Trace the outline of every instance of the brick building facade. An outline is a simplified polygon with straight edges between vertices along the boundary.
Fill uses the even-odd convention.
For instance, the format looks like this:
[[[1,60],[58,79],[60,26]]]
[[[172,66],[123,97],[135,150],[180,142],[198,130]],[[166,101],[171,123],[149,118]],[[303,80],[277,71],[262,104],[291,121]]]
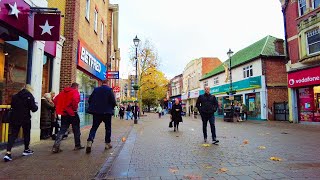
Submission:
[[[71,0],[65,1],[59,0],[61,6],[65,5],[64,27],[65,45],[63,49],[61,67],[60,86],[60,90],[71,85],[69,84],[76,82],[80,85],[79,90],[81,96],[81,100],[79,104],[79,115],[82,123],[84,123],[88,116],[86,112],[88,105],[87,101],[94,88],[98,86],[102,80],[106,79],[106,73],[111,70],[115,71],[119,68],[115,65],[119,63],[120,58],[118,44],[118,5],[109,4],[108,0],[99,1],[87,0]],[[110,84],[110,87],[116,83]]]
[[[288,57],[286,69],[288,77],[287,79],[289,102],[289,120],[296,123],[300,122],[303,123],[320,123],[320,44],[320,0],[279,0],[282,4],[282,10],[284,17],[286,44]]]

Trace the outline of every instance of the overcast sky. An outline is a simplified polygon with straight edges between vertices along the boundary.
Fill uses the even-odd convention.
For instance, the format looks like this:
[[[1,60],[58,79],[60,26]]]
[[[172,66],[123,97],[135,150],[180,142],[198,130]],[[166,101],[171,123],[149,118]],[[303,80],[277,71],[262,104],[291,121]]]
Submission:
[[[182,73],[186,64],[193,59],[201,57],[217,57],[224,62],[227,58],[226,54],[229,48],[235,52],[240,50],[266,36],[271,35],[280,38],[284,38],[283,19],[281,9],[281,5],[279,0],[199,0],[195,1],[191,0],[110,0],[110,3],[119,4],[120,13],[119,36],[119,45],[121,49],[121,57],[120,74],[122,78],[126,78],[128,74],[134,74],[134,69],[129,62],[129,51],[133,44],[132,39],[137,35],[141,40],[150,39],[158,51],[161,62],[160,68],[166,75],[169,78]]]

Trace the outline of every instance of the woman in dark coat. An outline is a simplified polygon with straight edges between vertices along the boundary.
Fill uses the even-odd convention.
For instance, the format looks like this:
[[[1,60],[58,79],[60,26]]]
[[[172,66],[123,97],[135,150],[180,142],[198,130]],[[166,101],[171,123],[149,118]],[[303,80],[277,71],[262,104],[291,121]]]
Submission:
[[[182,107],[180,103],[178,98],[175,98],[175,102],[172,106],[171,113],[171,118],[174,123],[174,131],[175,133],[177,129],[178,132],[178,127],[180,122],[182,122],[182,117],[181,113],[182,111]]]
[[[54,109],[54,103],[52,102],[50,93],[45,93],[44,97],[41,100],[41,110],[40,125],[41,133],[40,138],[42,139],[46,139],[50,137],[50,133],[52,120],[52,112]]]
[[[124,119],[124,116],[125,108],[121,103],[119,112],[120,118],[120,119]]]

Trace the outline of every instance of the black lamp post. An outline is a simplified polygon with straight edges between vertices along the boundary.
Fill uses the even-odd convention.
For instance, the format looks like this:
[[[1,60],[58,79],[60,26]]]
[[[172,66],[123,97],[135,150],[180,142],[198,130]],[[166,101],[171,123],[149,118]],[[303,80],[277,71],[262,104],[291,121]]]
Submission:
[[[233,103],[235,91],[233,90],[232,83],[232,69],[231,71],[232,66],[231,61],[232,63],[231,58],[233,54],[233,50],[232,52],[230,48],[229,51],[228,50],[227,54],[229,58],[229,73],[230,83],[228,95],[229,95],[229,99],[231,103],[231,118],[233,118],[234,114],[234,103]]]
[[[136,81],[135,83],[137,84],[135,84],[137,87],[138,83],[138,73],[137,75],[138,71],[137,73],[138,67],[138,56],[137,52],[139,43],[140,43],[140,39],[136,36],[133,40],[136,50],[136,56],[135,54],[136,64],[136,73],[135,77]],[[137,115],[135,115],[134,124],[137,124]],[[136,99],[138,99],[137,93],[137,89],[135,92]]]

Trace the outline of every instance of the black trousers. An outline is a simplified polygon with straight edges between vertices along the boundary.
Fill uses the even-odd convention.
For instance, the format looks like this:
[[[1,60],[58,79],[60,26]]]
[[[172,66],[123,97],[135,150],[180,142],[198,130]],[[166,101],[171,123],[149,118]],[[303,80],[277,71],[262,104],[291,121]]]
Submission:
[[[91,129],[90,130],[89,136],[87,140],[88,141],[92,141],[93,143],[97,130],[102,122],[106,123],[105,124],[105,143],[111,143],[111,123],[112,115],[110,114],[100,115],[102,114],[93,114],[93,124]]]
[[[77,147],[81,146],[80,138],[81,134],[80,129],[80,120],[78,115],[76,112],[75,116],[61,116],[61,128],[57,135],[54,145],[55,147],[59,147],[63,138],[63,137],[67,131],[70,125],[71,123],[72,125],[72,129],[74,134],[74,138],[75,146]]]
[[[174,123],[174,129],[178,128],[179,124],[179,121],[173,121]]]
[[[9,137],[7,147],[7,151],[11,151],[12,148],[15,141],[16,140],[19,133],[21,126],[23,129],[24,142],[25,150],[29,149],[30,139],[31,122],[26,124],[21,125],[17,125],[11,124],[9,126]]]
[[[54,129],[54,134],[58,134],[60,126],[59,128],[59,124],[57,118],[56,120],[51,122],[50,136],[54,135],[53,134],[53,127]]]
[[[202,114],[201,119],[202,117],[203,127],[203,131],[204,139],[207,139],[207,125],[209,121],[212,136],[212,140],[216,140],[216,136],[215,121],[215,116],[213,115],[209,116],[211,115],[203,116]]]

